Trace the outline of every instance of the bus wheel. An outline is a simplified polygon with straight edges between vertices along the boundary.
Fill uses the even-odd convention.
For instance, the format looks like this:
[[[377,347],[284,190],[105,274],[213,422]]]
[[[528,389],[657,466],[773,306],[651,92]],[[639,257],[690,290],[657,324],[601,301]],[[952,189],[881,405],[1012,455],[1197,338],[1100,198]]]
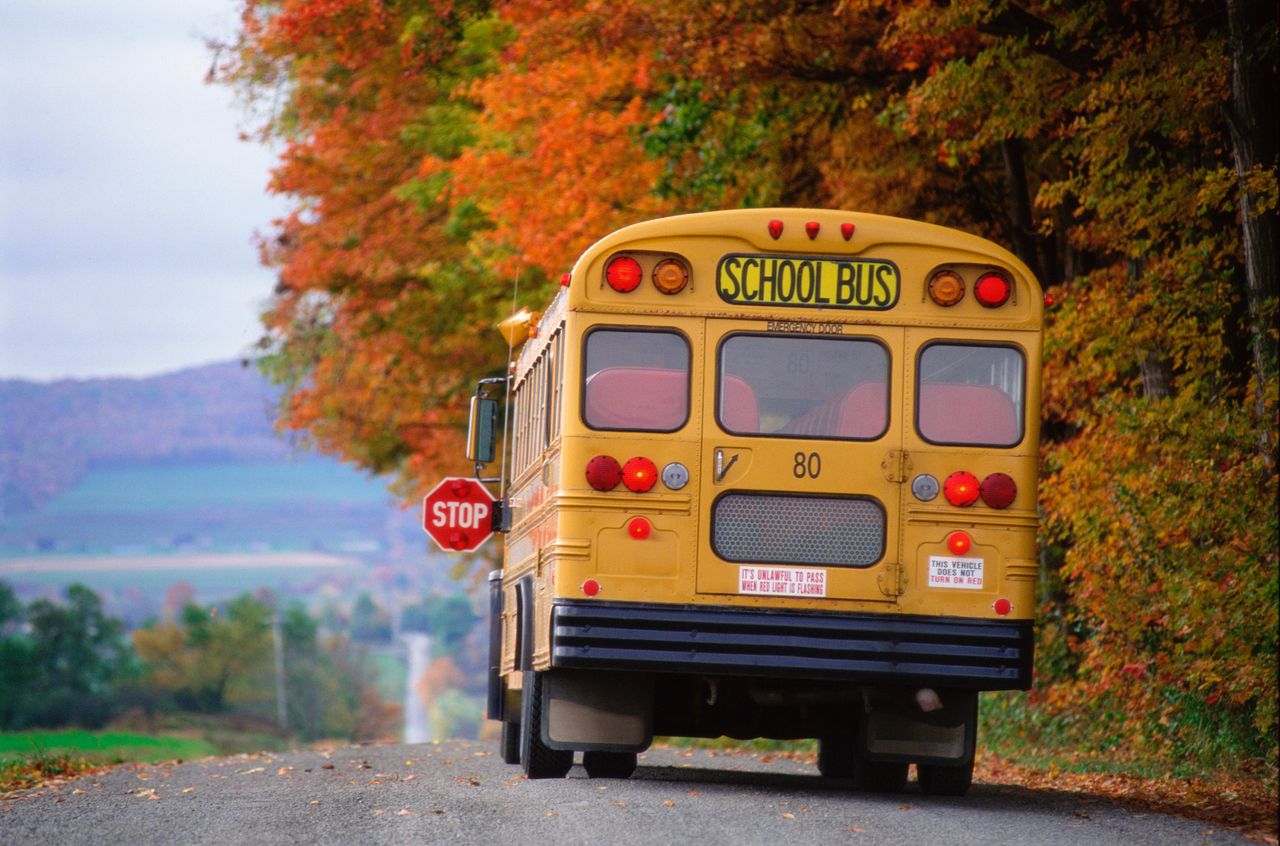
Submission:
[[[520,760],[520,722],[501,721],[500,754],[505,764],[518,764]]]
[[[520,762],[528,779],[563,778],[573,766],[573,750],[553,750],[542,741],[543,720],[542,705],[542,692],[543,673],[524,671],[520,731]]]
[[[971,786],[973,771],[973,759],[957,765],[925,764],[917,764],[917,775],[920,788],[924,794],[939,796],[964,796]]]
[[[625,779],[630,777],[637,768],[637,754],[632,752],[587,751],[583,755],[583,765],[589,777],[594,778],[604,778]]]
[[[848,737],[827,737],[818,739],[818,747],[817,766],[820,774],[825,778],[836,779],[848,779],[854,776],[855,751],[853,739]]]
[[[900,792],[905,788],[908,778],[909,763],[868,761],[855,758],[853,778],[858,789],[869,792],[881,793]]]

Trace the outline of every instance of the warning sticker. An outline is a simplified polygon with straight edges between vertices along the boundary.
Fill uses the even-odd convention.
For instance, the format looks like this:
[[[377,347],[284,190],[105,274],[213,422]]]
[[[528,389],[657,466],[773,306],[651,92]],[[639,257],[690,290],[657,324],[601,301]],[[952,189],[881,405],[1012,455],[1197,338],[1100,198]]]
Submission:
[[[929,556],[928,587],[971,589],[982,589],[984,585],[983,578],[983,558],[964,558],[937,556]]]
[[[739,570],[739,592],[743,594],[758,594],[763,595],[821,597],[826,595],[826,571],[818,569],[778,568],[742,566]]]

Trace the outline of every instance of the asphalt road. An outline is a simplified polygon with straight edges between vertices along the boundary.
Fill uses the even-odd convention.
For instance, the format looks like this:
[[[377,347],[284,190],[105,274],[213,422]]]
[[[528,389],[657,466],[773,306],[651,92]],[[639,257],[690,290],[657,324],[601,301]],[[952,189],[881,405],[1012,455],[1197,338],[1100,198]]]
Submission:
[[[1242,835],[1178,817],[1130,811],[1098,797],[978,783],[965,799],[926,798],[912,784],[903,794],[862,795],[821,779],[811,765],[781,758],[672,749],[653,750],[642,756],[637,773],[627,781],[590,780],[579,765],[563,780],[529,781],[499,759],[494,742],[447,741],[436,744],[366,746],[210,759],[177,765],[129,766],[0,801],[0,844],[110,844],[117,846],[160,844],[593,844],[715,844],[787,846],[806,844],[1155,844],[1232,844],[1249,842]]]

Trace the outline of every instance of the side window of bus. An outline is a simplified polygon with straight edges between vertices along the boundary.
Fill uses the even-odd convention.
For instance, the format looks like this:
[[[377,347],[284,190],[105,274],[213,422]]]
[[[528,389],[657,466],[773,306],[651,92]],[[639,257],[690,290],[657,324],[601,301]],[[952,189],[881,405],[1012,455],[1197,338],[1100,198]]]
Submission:
[[[926,440],[935,444],[1010,447],[1022,440],[1025,381],[1025,363],[1021,351],[1013,347],[944,343],[934,343],[925,347],[919,355],[916,412],[917,431]]]
[[[878,341],[854,338],[821,338],[739,334],[728,337],[720,346],[718,379],[717,418],[726,432],[812,439],[875,440],[888,430],[889,354]]]
[[[646,330],[596,329],[586,336],[584,361],[583,420],[592,429],[602,429],[671,432],[683,427],[689,417],[690,347],[684,336],[672,331]]]

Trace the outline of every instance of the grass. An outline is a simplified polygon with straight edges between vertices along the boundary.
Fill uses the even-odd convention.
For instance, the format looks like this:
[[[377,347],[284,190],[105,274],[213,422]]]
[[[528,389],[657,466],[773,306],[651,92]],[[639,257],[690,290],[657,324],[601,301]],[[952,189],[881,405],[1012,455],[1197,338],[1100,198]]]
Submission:
[[[0,792],[29,788],[52,778],[69,777],[96,767],[134,761],[151,762],[204,757],[215,754],[218,750],[211,744],[203,740],[181,737],[144,735],[130,732],[65,730],[0,733]]]

